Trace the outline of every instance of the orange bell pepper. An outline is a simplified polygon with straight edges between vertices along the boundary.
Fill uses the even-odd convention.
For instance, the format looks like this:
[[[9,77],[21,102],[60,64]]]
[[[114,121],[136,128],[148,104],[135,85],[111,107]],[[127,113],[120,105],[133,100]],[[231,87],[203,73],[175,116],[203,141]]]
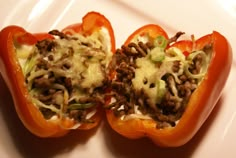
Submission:
[[[50,121],[46,120],[42,114],[36,106],[32,103],[29,93],[25,84],[25,79],[21,68],[16,55],[16,45],[35,45],[39,41],[46,39],[51,39],[55,38],[51,35],[46,33],[40,33],[32,34],[28,32],[22,28],[18,26],[8,26],[0,31],[0,72],[8,87],[12,96],[17,114],[26,128],[31,132],[37,136],[42,137],[57,137],[62,136],[69,132],[70,127],[72,127],[75,123],[72,119],[64,118],[60,120]],[[109,45],[111,46],[111,52],[114,52],[115,48],[114,35],[112,27],[110,23],[107,18],[99,13],[95,12],[89,12],[82,18],[82,23],[76,24],[71,25],[62,30],[62,33],[69,34],[68,29],[71,29],[78,33],[85,35],[89,35],[94,32],[103,28],[106,29],[110,37]],[[96,127],[99,123],[101,119],[101,109],[98,105],[96,114],[92,116],[93,123],[81,123],[83,124],[77,128],[80,130],[87,130]]]
[[[188,142],[197,132],[206,120],[210,114],[217,102],[221,95],[222,90],[227,80],[230,71],[232,60],[232,53],[231,48],[226,38],[218,32],[214,31],[212,33],[204,36],[196,40],[184,40],[176,41],[172,43],[167,43],[166,49],[172,47],[176,47],[180,49],[186,57],[194,50],[199,50],[203,49],[207,45],[212,45],[212,54],[210,62],[206,73],[203,79],[200,84],[197,88],[192,94],[187,104],[184,112],[178,122],[175,126],[159,129],[156,126],[156,122],[152,119],[132,118],[125,120],[121,119],[121,116],[116,116],[111,108],[107,108],[106,113],[107,118],[108,122],[113,130],[125,137],[131,139],[135,139],[143,137],[147,137],[151,139],[156,145],[164,147],[175,147],[180,146]],[[130,35],[123,45],[127,46],[133,40],[146,34],[149,34],[150,37],[155,38],[158,36],[162,36],[168,41],[169,39],[167,34],[160,26],[151,24],[150,25],[146,25],[140,28]],[[115,78],[114,71],[113,72],[113,78]],[[110,103],[109,99],[107,104]]]

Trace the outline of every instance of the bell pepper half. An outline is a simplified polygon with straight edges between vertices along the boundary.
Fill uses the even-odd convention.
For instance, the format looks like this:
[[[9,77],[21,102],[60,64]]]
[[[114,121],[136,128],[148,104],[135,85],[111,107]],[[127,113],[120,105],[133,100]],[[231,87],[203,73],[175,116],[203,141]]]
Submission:
[[[17,26],[8,26],[0,31],[0,71],[3,78],[11,93],[16,111],[24,126],[33,134],[40,137],[57,137],[62,136],[69,132],[71,129],[88,130],[97,126],[101,119],[101,104],[103,104],[103,97],[101,93],[103,87],[106,82],[106,68],[112,55],[115,50],[114,33],[111,25],[107,18],[101,14],[96,12],[89,12],[83,18],[81,23],[70,25],[61,31],[55,30],[45,33],[39,33],[33,34],[28,32],[21,27]]]
[[[183,145],[189,141],[197,132],[206,120],[219,99],[223,88],[226,82],[230,71],[232,60],[232,53],[231,48],[226,38],[218,32],[214,31],[196,40],[193,37],[188,40],[178,40],[184,32],[179,32],[170,39],[164,29],[157,25],[149,24],[138,29],[128,37],[123,46],[117,50],[113,57],[111,75],[112,73],[111,91],[109,92],[106,107],[106,114],[108,122],[113,130],[121,135],[130,139],[135,139],[143,137],[149,137],[156,145],[164,147],[175,147]]]

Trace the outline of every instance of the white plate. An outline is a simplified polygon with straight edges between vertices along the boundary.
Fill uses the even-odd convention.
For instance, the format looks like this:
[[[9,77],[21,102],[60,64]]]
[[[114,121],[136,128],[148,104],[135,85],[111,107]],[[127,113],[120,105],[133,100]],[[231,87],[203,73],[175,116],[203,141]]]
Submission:
[[[236,128],[236,110],[234,93],[236,95],[236,88],[233,88],[236,77],[236,62],[234,58],[230,76],[222,96],[209,118],[194,138],[190,142],[183,146],[178,148],[168,149],[159,148],[152,144],[148,139],[130,140],[122,137],[111,130],[106,121],[103,121],[99,128],[89,131],[85,131],[73,132],[63,138],[51,139],[40,139],[30,134],[23,126],[16,115],[10,95],[5,89],[2,79],[0,79],[0,154],[2,158],[26,158],[37,157],[41,158],[52,157],[60,158],[91,157],[99,157],[113,158],[120,157],[124,158],[163,157],[192,157],[196,158],[203,157],[211,158],[222,157],[236,157],[236,150],[234,149]],[[236,25],[236,1],[232,0],[197,0],[193,1],[183,0],[174,1],[170,0],[161,1],[149,0],[138,1],[136,0],[102,0],[98,1],[88,0],[84,1],[74,0],[67,1],[61,0],[11,0],[5,1],[1,0],[0,29],[11,24],[16,24],[21,26],[32,32],[36,32],[47,31],[54,28],[61,29],[69,24],[80,22],[83,15],[92,10],[98,11],[105,15],[111,22],[114,28],[118,47],[132,31],[145,24],[150,23],[156,23],[162,26],[171,35],[178,31],[185,31],[187,35],[194,34],[198,37],[216,30],[224,34],[232,45],[232,49],[236,51],[236,35],[235,31]]]

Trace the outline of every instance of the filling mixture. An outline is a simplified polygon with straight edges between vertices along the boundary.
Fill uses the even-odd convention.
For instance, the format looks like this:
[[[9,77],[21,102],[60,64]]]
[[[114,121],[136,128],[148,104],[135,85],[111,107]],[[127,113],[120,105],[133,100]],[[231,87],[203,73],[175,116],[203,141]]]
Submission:
[[[55,30],[48,32],[56,38],[54,39],[47,39],[40,41],[34,46],[25,46],[27,45],[17,46],[17,55],[25,77],[25,81],[30,95],[33,102],[39,109],[47,120],[52,120],[66,118],[74,119],[76,123],[73,128],[77,128],[82,123],[93,123],[92,117],[96,112],[97,105],[104,103],[103,96],[105,86],[108,81],[107,78],[107,68],[112,56],[111,48],[109,34],[106,30],[102,29],[89,36],[86,36],[73,32],[73,30],[69,30],[73,35],[67,35]]]
[[[121,119],[124,120],[136,118],[143,119],[152,119],[156,121],[156,127],[160,129],[168,127],[173,127],[177,124],[185,109],[191,95],[198,86],[204,77],[211,57],[212,46],[210,45],[205,46],[202,50],[198,50],[187,53],[182,51],[176,47],[167,48],[167,44],[175,42],[182,33],[183,32],[178,32],[175,36],[167,40],[161,35],[154,39],[147,35],[141,37],[137,37],[126,46],[122,46],[114,55],[112,60],[111,67],[114,71],[116,75],[115,76],[111,83],[112,90],[110,94],[111,98],[111,104],[106,107],[113,110],[114,114]]]

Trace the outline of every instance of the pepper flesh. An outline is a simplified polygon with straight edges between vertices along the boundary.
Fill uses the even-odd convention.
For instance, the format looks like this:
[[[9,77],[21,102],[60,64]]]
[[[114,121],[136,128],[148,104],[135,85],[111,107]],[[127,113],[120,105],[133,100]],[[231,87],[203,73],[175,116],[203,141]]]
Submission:
[[[220,96],[228,77],[230,71],[232,60],[232,51],[230,46],[226,38],[219,33],[213,30],[213,33],[204,36],[195,41],[187,40],[178,41],[173,44],[167,46],[170,47],[175,47],[179,48],[183,52],[190,52],[193,50],[198,50],[203,49],[204,46],[212,44],[213,50],[211,60],[209,64],[208,70],[204,78],[201,83],[198,87],[193,93],[186,107],[185,111],[179,121],[175,127],[166,128],[162,129],[157,129],[155,120],[149,119],[146,120],[137,118],[126,120],[125,121],[114,115],[113,111],[110,109],[106,110],[106,114],[108,122],[112,128],[114,130],[125,137],[132,139],[135,139],[143,137],[147,137],[151,139],[156,145],[164,147],[175,147],[183,145],[189,141],[197,132],[206,120],[210,114],[217,102]],[[145,25],[139,29],[129,36],[124,45],[128,45],[132,40],[138,36],[141,36],[145,33],[151,32],[151,37],[157,37],[158,35],[162,35],[168,39],[167,35],[160,26],[156,25]]]
[[[21,69],[16,56],[15,44],[20,44],[33,45],[40,41],[44,39],[53,38],[53,36],[45,33],[32,34],[26,31],[22,28],[18,26],[8,26],[1,31],[0,36],[0,41],[1,45],[0,50],[0,71],[3,78],[11,93],[14,103],[16,111],[19,117],[26,128],[31,132],[37,136],[42,137],[57,137],[62,136],[69,132],[68,128],[72,127],[74,125],[74,121],[70,119],[65,118],[61,120],[61,123],[57,120],[53,121],[47,121],[39,110],[32,102],[29,95],[25,82],[24,76]],[[99,13],[95,12],[88,12],[83,18],[81,24],[77,24],[71,25],[65,28],[62,32],[67,33],[66,30],[71,29],[78,33],[90,35],[94,31],[104,28],[108,31],[110,38],[111,52],[114,52],[115,48],[113,28],[107,18]],[[94,123],[85,123],[81,125],[78,129],[83,130],[87,130],[96,127],[99,123],[101,119],[101,109],[102,108],[98,107],[96,114],[92,116]],[[94,25],[87,25],[92,23]]]

